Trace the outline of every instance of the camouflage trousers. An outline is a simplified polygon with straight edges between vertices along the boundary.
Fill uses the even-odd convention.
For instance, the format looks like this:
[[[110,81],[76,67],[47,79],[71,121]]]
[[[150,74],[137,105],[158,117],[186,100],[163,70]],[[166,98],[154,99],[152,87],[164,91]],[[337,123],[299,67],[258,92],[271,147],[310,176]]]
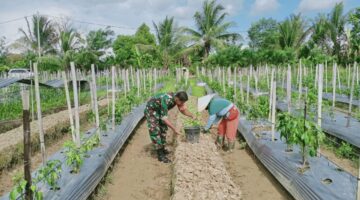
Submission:
[[[166,133],[168,129],[167,125],[161,120],[159,115],[156,111],[146,108],[144,112],[147,121],[147,125],[149,132],[150,138],[153,144],[155,149],[160,149],[164,147],[166,143]]]

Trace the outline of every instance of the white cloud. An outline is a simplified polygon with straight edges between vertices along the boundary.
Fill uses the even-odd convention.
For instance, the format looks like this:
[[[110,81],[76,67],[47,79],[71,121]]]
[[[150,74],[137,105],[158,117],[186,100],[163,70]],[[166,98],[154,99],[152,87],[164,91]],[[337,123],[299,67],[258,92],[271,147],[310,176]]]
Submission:
[[[276,11],[280,4],[279,4],[278,0],[255,0],[255,3],[252,5],[251,12],[252,15],[262,14],[264,12]]]
[[[14,0],[3,2],[0,8],[0,22],[21,17],[34,14],[38,11],[42,14],[54,16],[68,17],[76,20],[117,26],[126,28],[111,28],[118,34],[130,34],[134,33],[139,25],[145,22],[152,28],[152,22],[157,23],[165,18],[165,16],[174,16],[176,21],[179,26],[193,26],[193,16],[196,11],[202,9],[203,0],[113,0],[78,0],[74,1],[68,0],[35,0],[31,1],[25,0]],[[25,19],[5,24],[0,24],[0,37],[4,35],[7,39],[7,43],[13,41],[21,36],[18,31],[19,27],[26,28]],[[236,15],[243,7],[244,0],[218,0],[217,3],[221,3],[224,7],[226,12],[231,16]],[[83,33],[93,29],[103,28],[95,25],[83,24],[74,21],[73,24]]]
[[[311,11],[315,11],[320,10],[327,9],[332,7],[337,3],[344,1],[345,0],[301,0],[297,9],[298,11],[302,12]]]

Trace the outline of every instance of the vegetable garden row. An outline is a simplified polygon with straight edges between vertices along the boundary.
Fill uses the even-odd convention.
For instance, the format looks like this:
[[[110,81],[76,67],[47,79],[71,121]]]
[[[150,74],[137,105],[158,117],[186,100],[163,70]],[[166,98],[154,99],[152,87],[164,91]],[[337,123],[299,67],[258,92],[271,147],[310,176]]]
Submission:
[[[22,98],[24,127],[24,154],[25,172],[24,177],[18,178],[12,191],[2,199],[24,199],[29,195],[36,199],[86,199],[93,191],[104,175],[116,155],[129,135],[143,117],[144,101],[152,94],[159,89],[166,91],[178,89],[183,82],[179,81],[177,85],[172,84],[173,76],[169,75],[168,71],[153,69],[148,70],[118,69],[112,67],[110,71],[96,72],[93,65],[90,77],[85,74],[84,79],[89,81],[89,90],[83,89],[82,93],[90,93],[91,99],[91,110],[86,117],[92,121],[94,128],[83,133],[80,132],[79,109],[79,83],[76,79],[77,75],[74,64],[71,64],[71,74],[62,73],[67,106],[69,113],[70,128],[73,140],[65,143],[63,149],[47,158],[43,139],[44,133],[39,132],[41,149],[43,157],[43,165],[30,175],[30,157],[31,147],[30,143],[33,132],[29,129],[31,104],[29,93],[32,87],[26,86],[20,89]],[[98,95],[104,92],[96,88],[102,83],[106,87],[104,97],[108,100],[107,108],[100,110],[98,106]],[[35,97],[42,94],[42,89],[38,87],[37,73],[35,73]],[[36,110],[38,115],[37,119],[41,119],[42,98],[36,97],[39,106]],[[69,78],[73,87],[70,94],[68,83]],[[41,120],[37,120],[39,125],[41,130]],[[35,63],[33,71],[37,72]],[[177,73],[182,72],[178,69]]]
[[[359,99],[359,91],[355,92],[359,87],[357,66],[340,69],[335,68],[334,72],[339,70],[341,74],[347,74],[347,78],[351,79],[349,87],[349,99],[346,112],[344,113],[344,105],[336,104],[336,93],[334,88],[338,88],[337,82],[332,82],[337,86],[331,88],[335,97],[329,102],[323,99],[323,86],[328,87],[327,82],[328,78],[325,65],[319,65],[313,68],[301,66],[301,61],[299,67],[290,68],[268,67],[247,68],[235,69],[228,68],[226,72],[223,68],[209,69],[197,68],[198,77],[207,82],[210,87],[226,98],[236,102],[244,116],[240,121],[239,130],[256,156],[288,191],[297,199],[357,199],[357,177],[347,172],[321,154],[320,147],[329,145],[329,141],[334,142],[336,154],[358,162],[359,155],[355,150],[357,145],[352,145],[359,135],[360,122],[353,118],[359,111],[352,108],[352,99]],[[340,77],[335,73],[331,75],[338,78],[336,80],[347,80]],[[341,138],[339,134],[334,134],[337,130],[346,136]],[[324,135],[323,131],[333,136]]]

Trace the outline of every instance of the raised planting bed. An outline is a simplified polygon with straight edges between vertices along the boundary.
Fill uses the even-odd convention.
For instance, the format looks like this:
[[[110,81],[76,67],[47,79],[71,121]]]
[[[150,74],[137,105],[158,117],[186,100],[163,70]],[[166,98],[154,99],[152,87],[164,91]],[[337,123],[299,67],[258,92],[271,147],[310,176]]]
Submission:
[[[322,156],[310,158],[308,160],[310,168],[303,171],[301,169],[302,165],[301,160],[302,160],[300,150],[297,146],[293,146],[293,152],[286,152],[287,145],[284,141],[280,140],[280,135],[276,132],[275,137],[275,141],[271,141],[271,134],[269,130],[269,124],[263,123],[258,124],[241,117],[238,130],[243,136],[251,149],[259,160],[295,199],[303,200],[314,199],[325,199],[329,200],[336,199],[345,199],[347,200],[356,199],[357,183],[357,178],[344,171],[326,158]]]
[[[322,126],[323,131],[331,135],[347,142],[359,148],[360,148],[360,122],[356,119],[351,117],[350,120],[350,126],[348,127],[346,126],[348,117],[348,115],[337,111],[334,111],[334,117],[331,117],[329,113],[324,111],[322,114]],[[287,103],[283,101],[277,101],[276,105],[278,110],[284,111],[282,112],[287,111]],[[293,113],[297,114],[296,109]]]
[[[65,164],[64,148],[47,159],[50,160],[60,160],[62,170],[60,175],[61,177],[58,183],[59,190],[52,190],[48,185],[42,184],[38,184],[37,187],[44,195],[44,199],[57,199],[61,200],[72,199],[87,199],[94,190],[105,174],[108,168],[119,151],[129,136],[133,131],[144,116],[143,111],[146,105],[145,103],[133,109],[131,113],[124,117],[120,125],[116,126],[115,131],[111,130],[101,133],[100,146],[88,152],[87,153],[87,157],[84,161],[79,173],[71,173],[71,168]],[[89,131],[86,137],[91,137],[96,131]],[[9,199],[9,193],[1,198],[3,200]],[[34,178],[38,171],[38,170],[32,174]]]

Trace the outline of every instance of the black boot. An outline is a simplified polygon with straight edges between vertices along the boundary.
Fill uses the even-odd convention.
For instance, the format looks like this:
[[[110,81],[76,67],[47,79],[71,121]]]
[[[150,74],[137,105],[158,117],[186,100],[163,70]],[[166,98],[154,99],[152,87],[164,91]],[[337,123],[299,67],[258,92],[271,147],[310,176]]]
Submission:
[[[169,163],[172,161],[168,159],[165,154],[163,150],[164,149],[159,149],[157,150],[158,160],[161,162],[165,163]]]
[[[164,155],[167,155],[171,153],[169,151],[165,149],[165,147],[162,148]]]

